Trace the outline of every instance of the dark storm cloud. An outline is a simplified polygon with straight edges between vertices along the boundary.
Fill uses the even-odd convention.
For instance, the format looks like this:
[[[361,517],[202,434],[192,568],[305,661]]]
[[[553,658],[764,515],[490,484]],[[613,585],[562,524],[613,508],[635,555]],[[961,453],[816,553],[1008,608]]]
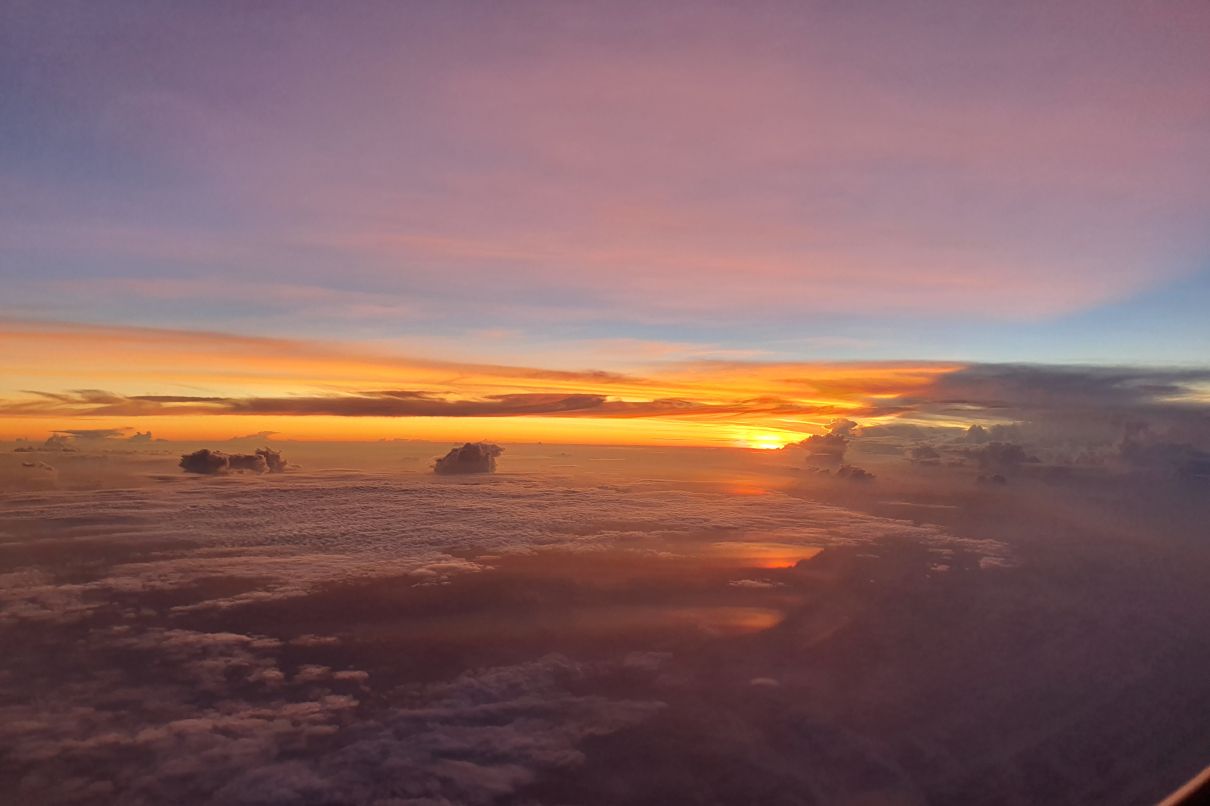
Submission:
[[[495,444],[480,442],[478,443],[467,443],[459,448],[453,448],[443,457],[436,460],[434,472],[441,475],[456,475],[494,472],[496,467],[496,459],[504,450]]]

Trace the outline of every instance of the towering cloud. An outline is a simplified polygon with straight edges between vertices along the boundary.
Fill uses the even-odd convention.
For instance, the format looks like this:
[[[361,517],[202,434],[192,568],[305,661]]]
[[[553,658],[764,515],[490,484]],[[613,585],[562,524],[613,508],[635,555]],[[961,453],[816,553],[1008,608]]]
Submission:
[[[462,447],[452,449],[443,457],[436,460],[434,467],[434,473],[445,475],[485,473],[495,472],[497,458],[504,450],[491,442],[465,443]]]
[[[843,461],[853,430],[858,427],[858,422],[840,417],[831,421],[825,434],[812,435],[796,444],[807,452],[810,457],[829,462],[839,463]]]

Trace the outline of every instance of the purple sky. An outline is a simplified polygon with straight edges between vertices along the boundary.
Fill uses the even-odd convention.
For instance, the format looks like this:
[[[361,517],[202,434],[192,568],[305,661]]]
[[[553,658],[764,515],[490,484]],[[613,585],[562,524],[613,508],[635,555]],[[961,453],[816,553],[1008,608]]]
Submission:
[[[742,5],[526,3],[198,4],[9,2],[1,26],[0,278],[5,286],[0,315],[28,319],[201,328],[250,334],[386,341],[441,355],[620,364],[631,356],[600,345],[687,345],[686,351],[751,352],[783,358],[940,358],[1000,360],[1194,361],[1210,343],[1200,304],[1210,301],[1207,255],[1210,244],[1210,7],[1205,3],[763,3]]]

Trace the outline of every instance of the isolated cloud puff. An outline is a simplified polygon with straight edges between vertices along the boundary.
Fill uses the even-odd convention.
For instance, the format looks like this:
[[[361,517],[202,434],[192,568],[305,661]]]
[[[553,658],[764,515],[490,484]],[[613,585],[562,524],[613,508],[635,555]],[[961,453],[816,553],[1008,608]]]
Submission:
[[[257,450],[252,454],[228,454],[221,451],[212,451],[208,449],[202,449],[189,454],[182,455],[178,466],[188,472],[203,474],[214,474],[230,471],[248,471],[257,473],[274,472],[283,472],[287,465],[280,452],[272,449],[263,448]]]
[[[452,449],[443,457],[437,459],[433,469],[435,473],[444,475],[486,473],[494,472],[496,468],[496,458],[503,452],[502,448],[491,442],[465,443],[462,447]]]

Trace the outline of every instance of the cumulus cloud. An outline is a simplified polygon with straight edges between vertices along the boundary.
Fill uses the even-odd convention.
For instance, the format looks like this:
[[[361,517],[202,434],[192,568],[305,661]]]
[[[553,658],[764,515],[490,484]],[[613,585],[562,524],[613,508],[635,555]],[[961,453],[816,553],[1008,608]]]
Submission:
[[[263,459],[267,467],[268,471],[273,473],[284,472],[288,466],[281,454],[280,451],[265,447],[256,450],[255,453]]]
[[[845,418],[836,418],[831,421],[828,427],[829,433],[847,436],[851,436],[854,429],[858,428],[860,424],[855,421]]]
[[[73,437],[69,435],[60,433],[56,433],[47,438],[42,447],[47,450],[74,451]]]
[[[805,450],[809,457],[828,462],[838,463],[842,462],[848,447],[853,429],[859,425],[855,422],[847,419],[834,419],[829,425],[827,433],[812,435],[797,443],[796,446]]]
[[[857,482],[865,482],[872,481],[875,477],[875,475],[862,468],[856,466],[845,464],[836,470],[836,476]]]
[[[215,474],[231,471],[248,471],[257,473],[274,472],[283,472],[287,466],[279,451],[263,447],[250,454],[230,454],[220,451],[203,449],[181,456],[179,466],[187,472],[202,474]]]
[[[1188,442],[1172,441],[1153,431],[1146,423],[1133,422],[1127,424],[1118,448],[1120,458],[1130,467],[1145,470],[1159,470],[1190,479],[1210,479],[1210,451],[1204,450]]]
[[[971,424],[963,436],[964,441],[977,444],[981,444],[991,440],[986,428],[978,424]]]
[[[221,473],[229,468],[229,459],[227,455],[221,452],[207,449],[201,449],[192,453],[182,455],[178,465],[187,472],[202,474],[212,474]]]
[[[234,471],[248,471],[258,473],[262,473],[267,472],[268,466],[264,457],[256,453],[251,454],[231,454],[226,456],[227,462],[227,469]]]
[[[6,768],[21,777],[24,792],[35,801],[202,802],[241,804],[290,803],[342,803],[489,804],[511,795],[547,769],[573,767],[583,762],[582,742],[643,722],[663,707],[662,702],[607,697],[582,690],[618,667],[618,663],[583,664],[557,654],[520,664],[470,670],[454,678],[409,689],[378,705],[359,699],[373,680],[362,670],[335,671],[321,664],[303,664],[290,676],[281,673],[280,640],[253,635],[120,627],[92,632],[84,639],[95,656],[119,658],[113,665],[90,664],[60,673],[69,679],[52,707],[40,698],[20,697],[21,681],[0,679],[6,703],[0,706],[0,748],[6,751]]]
[[[1039,459],[1027,452],[1023,446],[1015,443],[990,442],[977,449],[972,450],[968,453],[977,463],[980,468],[986,471],[1009,472],[1018,469],[1021,465],[1029,463],[1037,463]]]
[[[493,473],[496,468],[496,458],[504,452],[502,448],[491,442],[465,443],[461,448],[453,448],[443,457],[437,459],[433,469],[435,473],[443,475],[487,473]]]
[[[941,460],[941,454],[933,447],[929,445],[916,445],[911,448],[909,452],[909,457],[910,461],[920,464],[939,464]]]

